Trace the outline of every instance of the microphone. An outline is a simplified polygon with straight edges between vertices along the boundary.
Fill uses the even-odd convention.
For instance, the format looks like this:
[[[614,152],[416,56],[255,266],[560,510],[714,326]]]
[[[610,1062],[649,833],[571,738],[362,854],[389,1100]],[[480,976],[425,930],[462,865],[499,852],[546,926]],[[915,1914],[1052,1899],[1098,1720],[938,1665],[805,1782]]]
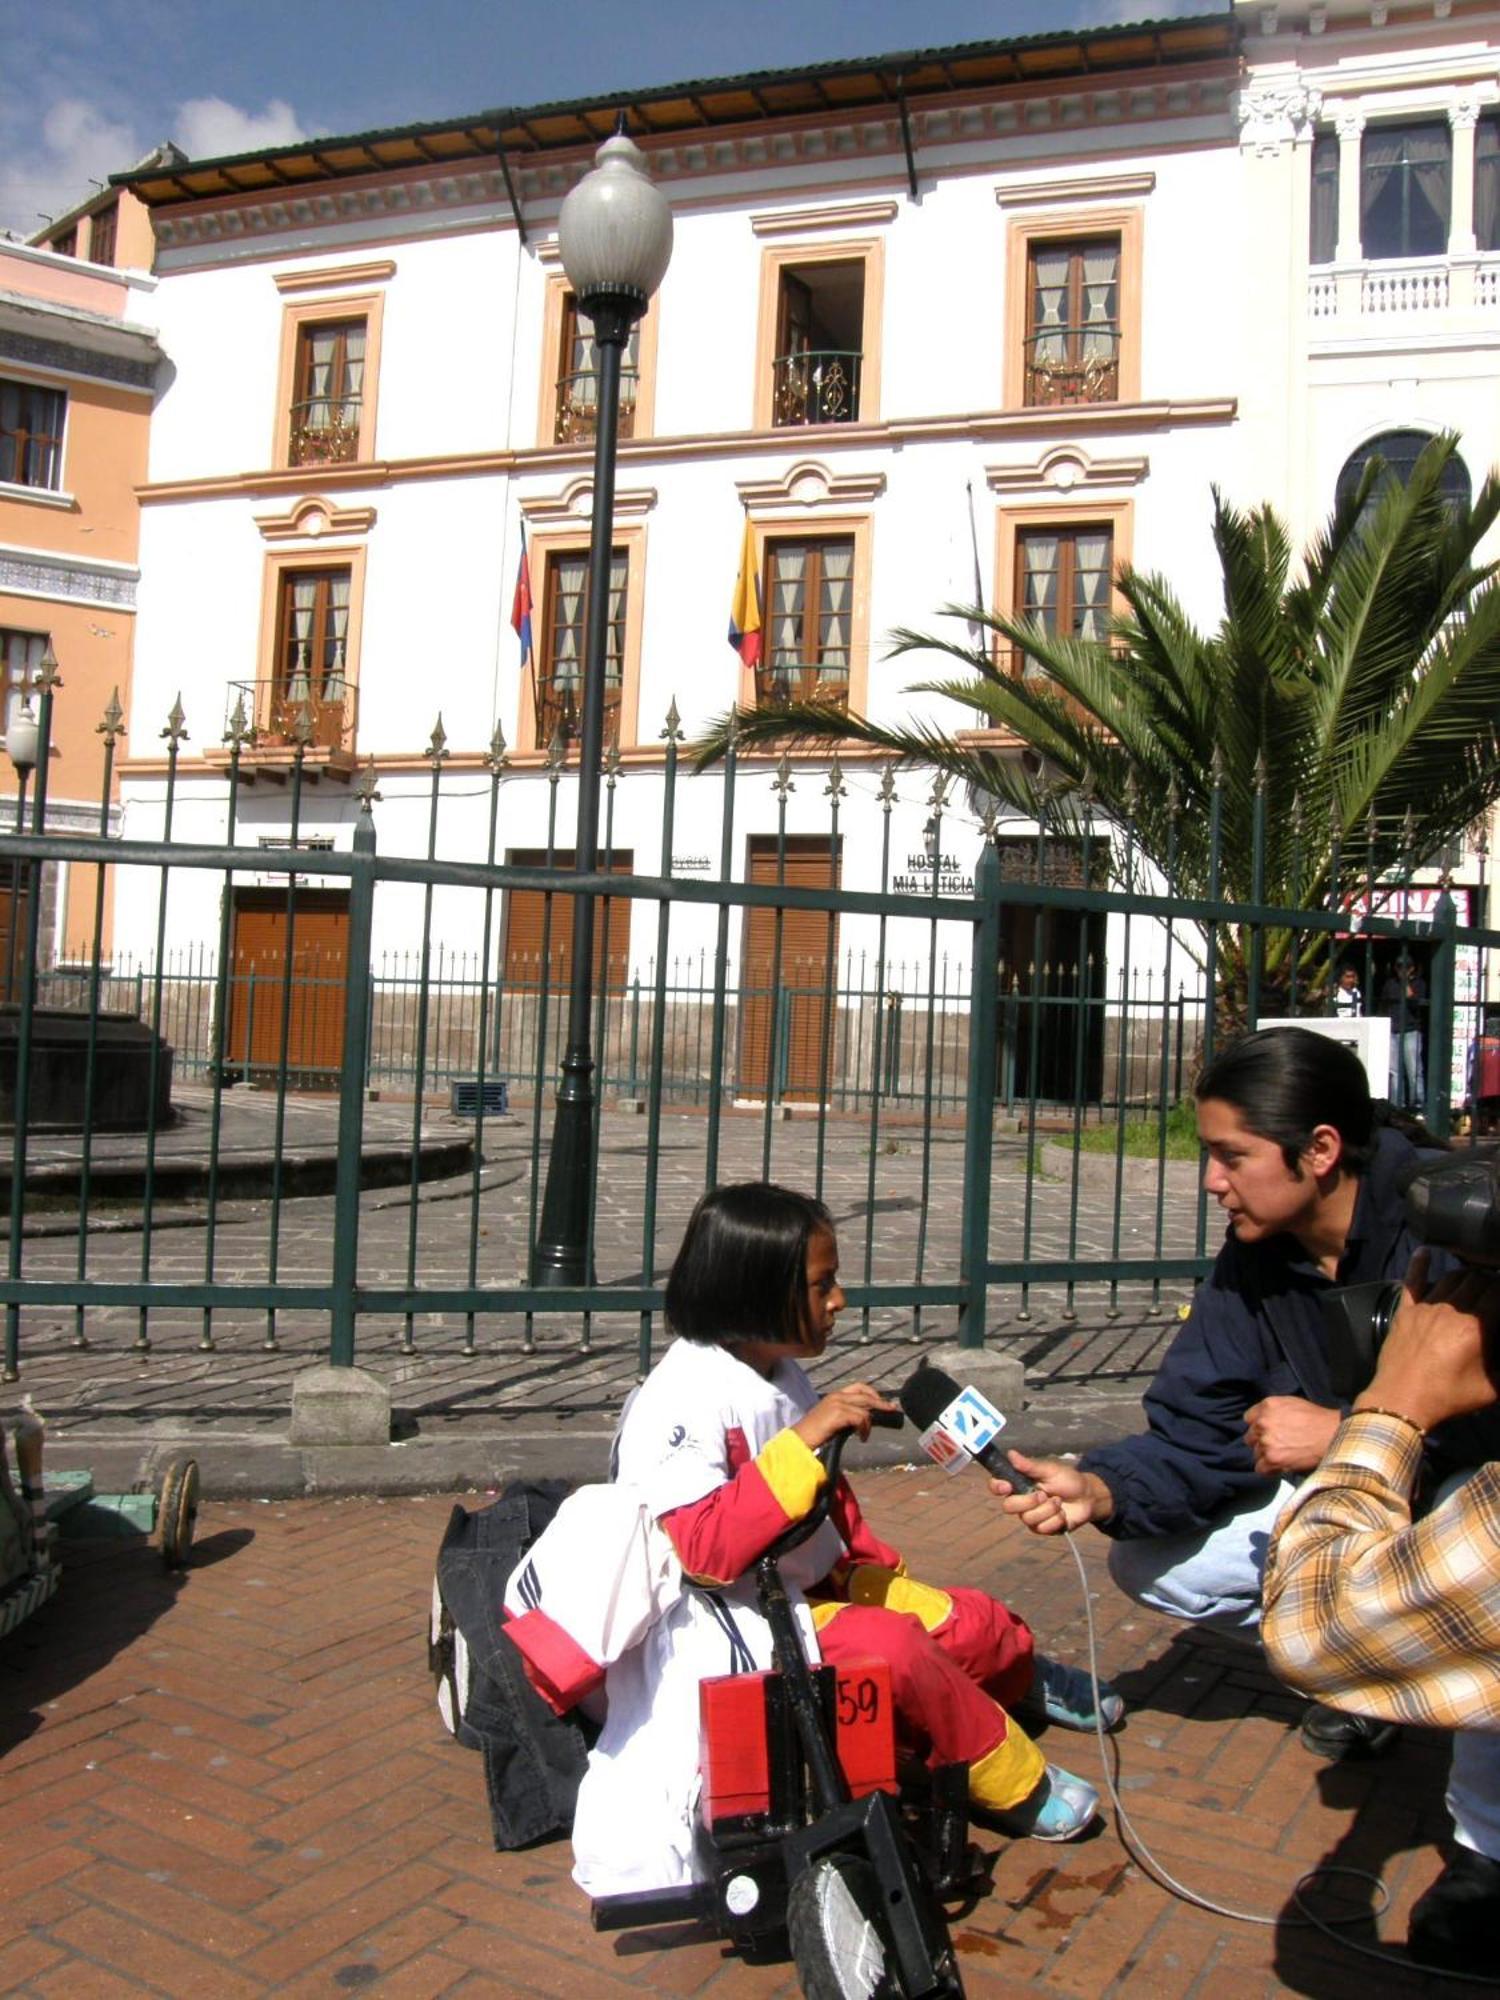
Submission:
[[[902,1386],[897,1396],[907,1419],[921,1434],[919,1441],[925,1453],[951,1475],[975,1460],[988,1472],[1009,1482],[1016,1492],[1034,1491],[1034,1482],[1012,1465],[997,1441],[1007,1419],[975,1386],[962,1386],[941,1369],[923,1361]]]

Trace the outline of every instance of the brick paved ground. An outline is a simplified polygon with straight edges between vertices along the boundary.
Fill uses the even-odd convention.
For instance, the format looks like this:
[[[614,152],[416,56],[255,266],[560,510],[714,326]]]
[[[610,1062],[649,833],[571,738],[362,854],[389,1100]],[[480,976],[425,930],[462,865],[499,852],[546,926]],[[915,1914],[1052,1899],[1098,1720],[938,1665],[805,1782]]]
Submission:
[[[223,2000],[259,1994],[384,1996],[660,1993],[762,2000],[796,1991],[787,1967],[744,1967],[699,1932],[596,1939],[568,1879],[565,1845],[497,1856],[489,1844],[478,1760],[443,1735],[432,1705],[421,1643],[430,1573],[446,1499],[212,1502],[203,1510],[194,1566],[170,1581],[144,1545],[94,1546],[72,1552],[60,1597],[0,1647],[0,1992],[76,2000],[156,1993]],[[1175,1903],[1127,1858],[1113,1830],[1072,1848],[997,1843],[993,1891],[955,1922],[969,1993],[979,1997],[1032,1989],[1065,1997],[1305,1994],[1331,2000],[1434,1992],[1394,1955],[1377,1968],[1289,1922],[1290,1885],[1302,1871],[1331,1858],[1381,1872],[1395,1900],[1379,1934],[1399,1939],[1411,1902],[1436,1872],[1444,1757],[1440,1738],[1412,1732],[1389,1763],[1340,1771],[1308,1760],[1291,1729],[1297,1705],[1250,1659],[1128,1606],[1107,1586],[1099,1538],[1085,1537],[1104,1656],[1134,1705],[1118,1747],[1122,1789],[1137,1827],[1167,1866],[1207,1893],[1272,1914],[1272,1928],[1243,1926]],[[1076,1572],[1060,1545],[1036,1542],[998,1519],[976,1478],[880,1470],[860,1477],[869,1513],[922,1570],[1001,1589],[1066,1657],[1083,1649]],[[1054,1735],[1048,1749],[1092,1776],[1092,1743]]]

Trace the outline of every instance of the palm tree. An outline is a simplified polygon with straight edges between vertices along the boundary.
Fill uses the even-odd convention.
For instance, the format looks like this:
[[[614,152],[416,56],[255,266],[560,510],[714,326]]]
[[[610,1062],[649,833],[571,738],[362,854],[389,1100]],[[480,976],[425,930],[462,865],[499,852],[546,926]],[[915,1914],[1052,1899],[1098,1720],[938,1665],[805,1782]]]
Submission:
[[[928,721],[892,727],[810,703],[723,716],[695,748],[699,767],[721,755],[732,726],[741,744],[858,741],[940,771],[1060,832],[1100,819],[1118,830],[1110,849],[1117,878],[1145,860],[1180,894],[1303,909],[1336,907],[1396,866],[1421,862],[1484,815],[1500,793],[1500,595],[1493,562],[1476,563],[1475,550],[1500,513],[1500,483],[1492,473],[1470,506],[1456,504],[1440,490],[1457,438],[1434,438],[1403,485],[1377,458],[1293,575],[1290,536],[1268,504],[1242,513],[1214,492],[1213,533],[1223,575],[1224,617],[1212,634],[1195,628],[1164,576],[1123,568],[1116,586],[1129,610],[1113,620],[1108,640],[1056,636],[1014,619],[949,604],[940,615],[990,631],[1043,673],[1020,678],[989,644],[897,630],[889,655],[938,654],[964,670],[912,684],[910,694],[942,697],[979,713],[981,725],[958,736]],[[1272,988],[1325,976],[1328,935],[1263,932],[1263,976]],[[1220,937],[1220,981],[1228,994],[1242,987],[1249,940],[1234,927]]]

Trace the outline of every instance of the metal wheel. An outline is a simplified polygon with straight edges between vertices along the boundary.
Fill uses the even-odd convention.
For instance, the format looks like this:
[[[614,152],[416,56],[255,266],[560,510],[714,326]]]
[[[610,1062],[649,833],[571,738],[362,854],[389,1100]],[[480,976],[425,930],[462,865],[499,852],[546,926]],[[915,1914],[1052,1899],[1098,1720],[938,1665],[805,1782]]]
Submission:
[[[199,1488],[199,1467],[195,1458],[181,1457],[171,1461],[163,1472],[158,1505],[159,1540],[164,1565],[169,1571],[186,1567],[196,1525]]]
[[[874,1871],[866,1861],[852,1854],[835,1853],[816,1860],[794,1882],[787,1903],[787,1929],[792,1954],[806,2000],[880,2000],[900,1994],[887,1941],[877,1920],[880,1898]]]

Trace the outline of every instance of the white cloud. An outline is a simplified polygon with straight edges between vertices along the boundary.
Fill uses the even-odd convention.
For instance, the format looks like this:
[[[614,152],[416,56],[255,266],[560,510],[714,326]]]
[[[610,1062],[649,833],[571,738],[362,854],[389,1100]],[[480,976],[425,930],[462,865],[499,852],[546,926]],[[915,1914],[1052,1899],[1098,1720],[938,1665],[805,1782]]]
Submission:
[[[0,119],[12,143],[0,150],[0,228],[28,236],[44,225],[41,218],[64,214],[95,191],[91,184],[130,167],[164,139],[172,139],[189,157],[206,158],[250,152],[296,141],[306,136],[292,105],[276,97],[259,110],[245,109],[217,96],[188,99],[178,105],[164,130],[145,133],[79,95],[56,98],[37,127],[26,132],[19,118]]]
[[[1138,24],[1221,10],[1218,0],[1155,0],[1101,0],[1084,0],[1076,16],[1076,25],[1085,28]]]
[[[101,108],[80,98],[64,97],[54,102],[41,121],[40,132],[23,148],[0,158],[0,224],[26,235],[41,227],[42,217],[62,214],[93,192],[90,184],[132,164],[146,149],[130,125],[109,117]]]
[[[217,96],[186,100],[178,107],[173,138],[190,158],[209,158],[251,152],[297,141],[306,136],[293,108],[281,98],[269,100],[262,112],[246,111]]]

